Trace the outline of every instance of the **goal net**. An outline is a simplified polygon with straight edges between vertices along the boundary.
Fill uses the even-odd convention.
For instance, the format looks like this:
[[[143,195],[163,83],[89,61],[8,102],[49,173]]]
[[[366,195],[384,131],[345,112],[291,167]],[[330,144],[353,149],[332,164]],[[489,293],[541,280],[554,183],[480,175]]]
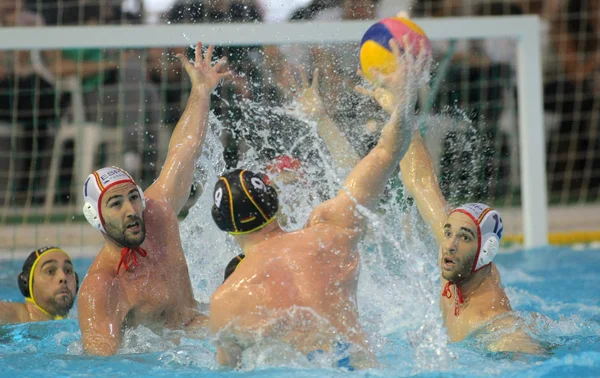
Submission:
[[[79,7],[76,15],[58,12],[55,16],[59,27],[42,26],[34,12],[20,18],[18,27],[0,28],[1,79],[0,160],[0,221],[4,249],[24,249],[50,243],[81,245],[98,242],[98,236],[82,224],[80,191],[82,178],[101,165],[113,164],[124,167],[146,188],[156,176],[167,153],[169,137],[185,105],[190,85],[174,55],[179,52],[193,56],[192,44],[197,41],[216,44],[219,55],[226,55],[237,75],[234,81],[220,87],[213,97],[213,112],[223,123],[224,162],[233,167],[252,140],[242,126],[247,109],[237,104],[254,103],[250,108],[280,107],[292,98],[300,65],[308,72],[319,65],[330,71],[322,94],[332,107],[332,116],[341,125],[359,155],[364,154],[375,139],[377,126],[384,118],[371,103],[351,94],[357,65],[358,41],[373,21],[321,21],[272,24],[253,23],[253,13],[242,6],[232,22],[214,23],[205,9],[184,6],[159,25],[111,25],[119,22],[136,23],[122,15],[111,23],[114,14],[103,8]],[[542,92],[551,79],[543,74],[541,32],[544,23],[534,16],[415,18],[433,42],[436,63],[429,88],[422,93],[418,106],[442,188],[451,203],[480,200],[500,208],[505,217],[506,239],[532,246],[545,244],[550,230],[551,241],[573,241],[593,239],[598,225],[594,202],[598,195],[599,164],[593,165],[598,153],[597,113],[574,107],[571,117],[560,110],[588,92],[556,91],[554,108],[543,101]],[[22,229],[23,225],[35,230],[33,234]],[[580,233],[562,236],[565,231]]]

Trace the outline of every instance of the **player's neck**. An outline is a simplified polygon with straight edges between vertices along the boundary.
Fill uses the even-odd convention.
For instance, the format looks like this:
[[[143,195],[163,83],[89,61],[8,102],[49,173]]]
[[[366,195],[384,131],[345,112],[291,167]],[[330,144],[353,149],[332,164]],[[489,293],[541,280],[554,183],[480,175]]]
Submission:
[[[53,316],[43,312],[41,309],[34,304],[30,302],[25,302],[25,307],[26,307],[29,314],[29,320],[32,321],[42,321],[53,320]]]
[[[467,298],[471,296],[476,293],[478,289],[482,287],[485,282],[491,278],[491,263],[476,272],[467,279],[460,282],[457,285],[460,289],[464,297]]]
[[[262,229],[251,233],[246,235],[235,235],[234,237],[236,241],[240,246],[246,255],[249,253],[251,253],[255,246],[280,234],[284,232],[281,228],[276,219],[275,221],[266,226]]]
[[[104,256],[112,263],[117,262],[117,263],[121,260],[124,246],[118,243],[108,235],[104,234],[105,242],[104,246],[103,251]],[[130,249],[135,249],[134,247]],[[142,246],[137,246],[140,247]]]

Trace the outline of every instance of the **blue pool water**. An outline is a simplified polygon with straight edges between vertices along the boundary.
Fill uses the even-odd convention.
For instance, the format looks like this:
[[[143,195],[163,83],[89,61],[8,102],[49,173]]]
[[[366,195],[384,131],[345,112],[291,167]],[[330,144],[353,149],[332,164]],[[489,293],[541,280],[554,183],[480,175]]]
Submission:
[[[0,376],[112,376],[276,377],[336,377],[350,374],[367,377],[401,377],[408,376],[431,377],[497,376],[512,377],[600,377],[600,262],[600,249],[546,248],[540,250],[524,251],[499,255],[496,261],[513,307],[530,326],[535,337],[553,349],[547,357],[527,357],[490,353],[480,346],[490,335],[484,334],[447,347],[440,353],[434,349],[428,353],[414,353],[419,336],[426,337],[427,330],[414,329],[421,319],[408,319],[411,312],[403,312],[403,318],[394,320],[401,325],[377,337],[382,344],[378,356],[382,366],[377,369],[350,373],[322,366],[315,366],[300,358],[282,362],[271,362],[268,350],[257,354],[255,359],[246,370],[233,371],[220,368],[214,361],[214,348],[209,340],[184,339],[176,346],[168,335],[158,336],[145,329],[139,329],[127,335],[122,354],[107,358],[85,356],[81,354],[80,335],[75,313],[66,321],[0,326]],[[22,301],[15,282],[21,261],[2,261],[0,265],[0,300]],[[91,260],[76,260],[76,268],[81,272],[85,271]],[[393,317],[394,312],[391,308],[388,317]]]

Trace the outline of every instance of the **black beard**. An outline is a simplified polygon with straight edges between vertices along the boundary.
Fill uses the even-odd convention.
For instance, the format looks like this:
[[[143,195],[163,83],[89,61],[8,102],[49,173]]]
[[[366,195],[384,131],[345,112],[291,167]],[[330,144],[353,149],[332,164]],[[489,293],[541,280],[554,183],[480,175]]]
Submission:
[[[108,236],[121,246],[129,248],[137,248],[144,242],[145,238],[145,224],[142,218],[131,219],[128,223],[134,221],[139,221],[141,231],[138,235],[132,236],[128,236],[126,233],[127,228],[125,226],[121,229],[109,223],[105,223],[106,232]]]
[[[451,282],[460,282],[470,277],[472,268],[474,263],[474,258],[465,261],[460,261],[460,265],[456,266],[456,270],[452,271],[450,276],[444,278]]]
[[[74,305],[75,297],[71,292],[70,298],[65,301],[57,301],[55,296],[54,296],[48,300],[49,309],[46,309],[47,312],[50,309],[54,309],[57,316],[66,316]]]

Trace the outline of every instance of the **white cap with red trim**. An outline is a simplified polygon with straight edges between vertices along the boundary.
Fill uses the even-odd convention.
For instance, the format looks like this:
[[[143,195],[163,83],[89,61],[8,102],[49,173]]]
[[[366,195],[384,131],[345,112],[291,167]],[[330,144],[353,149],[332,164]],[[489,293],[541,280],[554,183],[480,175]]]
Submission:
[[[499,212],[484,204],[478,203],[470,203],[461,206],[453,210],[452,213],[456,212],[460,212],[465,214],[471,218],[477,227],[478,235],[478,248],[477,253],[472,270],[474,272],[491,263],[498,251],[501,237],[503,232],[503,223]]]
[[[303,166],[300,160],[290,155],[279,155],[268,162],[265,168],[267,174],[264,180],[267,185],[272,185],[275,180],[273,179],[279,174],[285,172],[291,172],[296,173],[298,177],[294,178],[303,177],[304,175]]]
[[[83,213],[89,223],[95,228],[105,233],[104,222],[101,211],[101,200],[104,193],[112,186],[122,183],[129,182],[135,185],[138,189],[144,210],[145,208],[145,198],[142,190],[128,173],[117,167],[106,167],[98,170],[89,175],[83,186],[83,194],[85,203],[83,207]]]

